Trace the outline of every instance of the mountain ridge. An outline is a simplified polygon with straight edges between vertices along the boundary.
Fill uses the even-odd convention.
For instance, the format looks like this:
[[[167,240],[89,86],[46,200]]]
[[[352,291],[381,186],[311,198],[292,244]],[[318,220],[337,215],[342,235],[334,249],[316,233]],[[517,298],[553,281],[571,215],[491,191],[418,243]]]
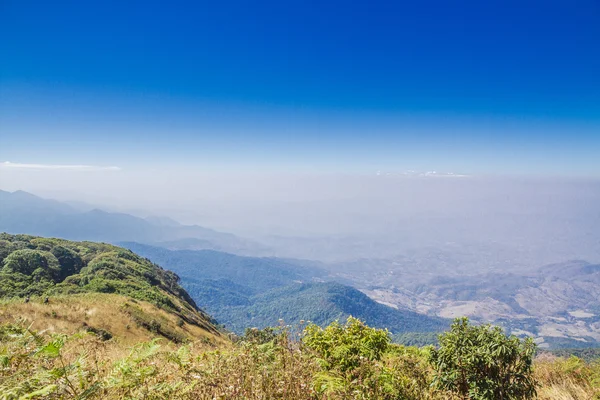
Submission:
[[[62,202],[46,199],[24,191],[9,192],[0,190],[0,207],[4,212],[0,213],[0,232],[7,232],[15,234],[28,234],[72,240],[84,240],[109,242],[132,241],[150,243],[188,239],[196,239],[201,240],[196,244],[201,244],[207,248],[235,252],[255,252],[265,247],[250,240],[238,237],[230,233],[225,233],[197,225],[188,225],[169,223],[165,225],[165,218],[141,218],[126,213],[108,212],[98,208],[82,211]]]

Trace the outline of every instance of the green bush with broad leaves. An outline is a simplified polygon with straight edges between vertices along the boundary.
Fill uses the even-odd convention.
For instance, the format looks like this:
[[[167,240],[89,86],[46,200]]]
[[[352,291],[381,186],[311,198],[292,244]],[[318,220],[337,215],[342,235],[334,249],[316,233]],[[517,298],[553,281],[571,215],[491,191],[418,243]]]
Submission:
[[[450,330],[439,337],[439,348],[431,351],[430,360],[435,370],[434,384],[437,388],[454,392],[463,399],[490,400],[510,400],[531,399],[536,396],[536,386],[533,376],[533,363],[536,347],[532,339],[521,340],[514,336],[506,336],[501,328],[489,325],[471,325],[466,317],[454,320]]]

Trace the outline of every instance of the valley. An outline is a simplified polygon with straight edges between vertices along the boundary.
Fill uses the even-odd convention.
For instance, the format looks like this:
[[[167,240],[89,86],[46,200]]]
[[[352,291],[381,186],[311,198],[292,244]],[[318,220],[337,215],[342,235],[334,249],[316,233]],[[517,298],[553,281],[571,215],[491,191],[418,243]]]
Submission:
[[[350,315],[357,316],[374,326],[385,328],[396,334],[434,332],[444,328],[450,319],[465,315],[481,323],[490,322],[503,326],[510,332],[521,337],[533,336],[541,348],[574,347],[596,347],[600,342],[600,272],[597,264],[581,260],[566,261],[545,265],[536,265],[529,250],[515,251],[511,244],[495,242],[449,243],[411,248],[398,241],[398,253],[389,257],[362,257],[346,260],[310,260],[303,258],[278,257],[272,254],[296,254],[285,250],[295,242],[299,248],[313,242],[286,239],[285,244],[248,239],[198,226],[187,226],[163,217],[138,218],[130,215],[78,209],[69,204],[43,198],[24,192],[0,192],[0,231],[19,233],[29,232],[75,240],[102,240],[123,246],[178,274],[182,285],[197,303],[226,328],[241,335],[246,328],[276,325],[280,318],[291,324],[311,320],[323,325]],[[321,253],[323,246],[336,247],[344,241],[334,238],[312,249]],[[358,249],[367,244],[364,238],[356,238],[343,245],[356,244]],[[596,251],[588,246],[585,255]],[[368,254],[384,253],[377,248]]]
[[[548,265],[521,275],[514,273],[509,274],[493,273],[478,275],[467,275],[437,276],[428,280],[406,284],[407,280],[402,277],[389,276],[385,278],[380,273],[372,284],[364,277],[354,283],[373,299],[392,306],[448,318],[465,315],[482,322],[491,322],[505,326],[515,335],[536,337],[541,347],[547,347],[560,342],[562,346],[580,347],[595,346],[600,338],[598,283],[600,266],[583,261],[571,261],[558,264]],[[404,281],[403,287],[395,286]]]

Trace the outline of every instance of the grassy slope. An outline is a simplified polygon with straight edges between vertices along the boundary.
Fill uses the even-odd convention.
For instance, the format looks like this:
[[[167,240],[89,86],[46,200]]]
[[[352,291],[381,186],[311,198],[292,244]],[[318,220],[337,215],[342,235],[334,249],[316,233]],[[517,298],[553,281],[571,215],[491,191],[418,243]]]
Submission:
[[[78,242],[21,235],[0,234],[0,322],[12,322],[19,318],[31,322],[36,329],[50,329],[59,332],[72,332],[79,330],[105,331],[123,340],[132,342],[153,337],[164,337],[176,342],[198,339],[216,341],[223,341],[222,336],[209,316],[199,309],[178,282],[178,277],[128,250],[102,243]],[[29,304],[24,301],[26,296],[32,296]],[[50,299],[49,304],[42,304],[45,297]]]
[[[344,345],[353,344],[347,356],[356,360],[361,355],[361,367],[346,375],[339,373],[340,364],[318,362],[323,356],[317,348],[301,347],[281,336],[269,343],[249,341],[221,345],[217,350],[198,341],[184,346],[141,341],[128,348],[113,341],[104,342],[91,335],[75,335],[68,337],[24,329],[22,324],[0,324],[0,399],[29,398],[119,399],[128,398],[167,399],[252,399],[345,400],[353,398],[424,400],[448,400],[459,398],[433,386],[433,365],[428,363],[428,349],[407,348],[390,345],[380,358],[362,357],[371,347],[368,341],[354,342],[362,337],[353,329],[352,340]],[[600,364],[588,364],[577,358],[564,359],[551,356],[536,360],[533,377],[538,383],[538,400],[555,400],[595,399],[600,397]],[[44,304],[20,304],[18,310],[38,309],[44,314]],[[101,313],[91,312],[90,319]],[[111,301],[116,297],[108,296],[104,300]],[[140,339],[146,334],[139,331]]]
[[[224,342],[222,335],[211,329],[183,322],[177,315],[161,309],[147,302],[137,300],[121,295],[97,293],[52,296],[48,304],[44,304],[41,298],[32,298],[28,304],[19,299],[6,300],[0,303],[0,322],[23,322],[35,330],[56,333],[74,334],[83,330],[102,332],[108,332],[118,343],[129,346],[158,337],[165,337],[181,342],[200,340],[216,344]],[[146,328],[154,322],[153,329]]]

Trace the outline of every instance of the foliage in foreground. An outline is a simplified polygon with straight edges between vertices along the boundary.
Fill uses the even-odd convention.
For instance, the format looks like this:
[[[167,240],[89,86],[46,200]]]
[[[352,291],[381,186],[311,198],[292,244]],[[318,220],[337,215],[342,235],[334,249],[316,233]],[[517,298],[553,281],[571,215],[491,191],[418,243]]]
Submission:
[[[310,325],[305,331],[295,334],[285,327],[262,331],[254,330],[237,343],[214,348],[197,343],[175,347],[171,344],[163,345],[157,341],[141,343],[124,353],[113,340],[101,341],[96,336],[87,334],[65,335],[41,335],[20,324],[3,325],[0,332],[0,399],[34,398],[133,398],[230,399],[234,398],[255,399],[371,399],[424,398],[419,393],[426,394],[429,390],[426,359],[419,349],[405,350],[390,344],[386,332],[367,327],[358,320],[350,319],[346,325],[337,324],[321,336],[316,326]],[[432,394],[426,398],[444,398]]]
[[[491,328],[470,326],[463,320],[456,321],[454,329],[441,338],[439,350],[402,346],[390,343],[388,332],[367,327],[359,320],[351,318],[345,324],[335,323],[325,328],[310,324],[303,329],[293,329],[287,326],[262,330],[252,329],[236,343],[214,347],[199,342],[179,346],[155,340],[124,349],[116,340],[101,341],[97,336],[82,332],[71,336],[56,334],[51,335],[34,332],[22,323],[0,325],[0,399],[245,399],[527,399],[533,396],[531,391],[507,391],[488,395],[480,391],[465,393],[454,387],[444,388],[435,384],[443,373],[456,378],[461,370],[454,374],[439,366],[444,357],[465,357],[458,366],[480,362],[485,349],[470,355],[464,350],[452,356],[453,341],[466,330],[465,343],[496,343],[499,350],[510,339]],[[591,399],[600,397],[600,367],[573,357],[566,359],[547,356],[534,364],[533,370],[522,371],[533,382],[538,381],[538,398],[543,399]],[[521,352],[519,357],[529,358],[528,342],[521,342],[516,346]],[[486,382],[499,377],[496,386],[506,385],[503,375],[489,374]],[[518,367],[508,355],[500,364]]]
[[[501,328],[488,325],[470,325],[467,318],[460,318],[453,323],[449,331],[441,335],[439,339],[440,347],[431,351],[431,361],[435,369],[435,376],[434,383],[437,387],[449,390],[459,394],[462,398],[482,400],[487,399],[524,399],[533,398],[536,394],[535,384],[532,374],[535,345],[531,337],[523,341],[514,336],[507,337]]]

